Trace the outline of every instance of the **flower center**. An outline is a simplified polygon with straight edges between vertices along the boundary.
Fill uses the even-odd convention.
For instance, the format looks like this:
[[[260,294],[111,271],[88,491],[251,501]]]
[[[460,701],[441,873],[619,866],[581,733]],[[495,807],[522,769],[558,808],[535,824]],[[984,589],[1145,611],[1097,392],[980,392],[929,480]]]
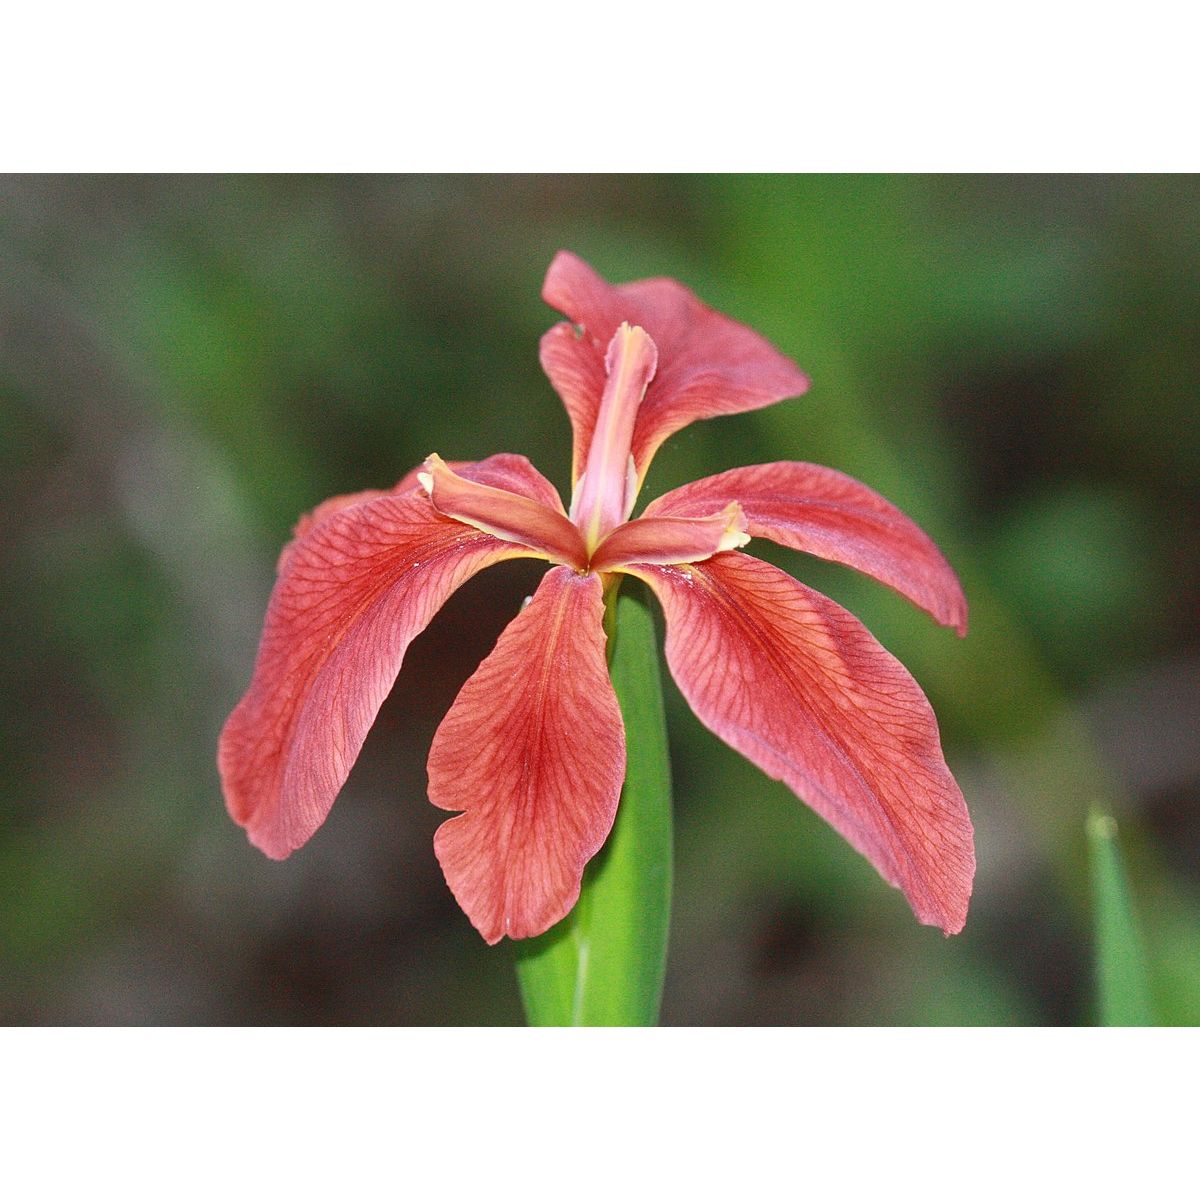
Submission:
[[[607,350],[605,362],[607,378],[584,471],[580,477],[572,500],[570,516],[581,531],[590,554],[608,532],[628,519],[636,496],[637,480],[631,457],[632,441],[637,412],[657,366],[657,348],[645,329],[623,322],[613,336]]]

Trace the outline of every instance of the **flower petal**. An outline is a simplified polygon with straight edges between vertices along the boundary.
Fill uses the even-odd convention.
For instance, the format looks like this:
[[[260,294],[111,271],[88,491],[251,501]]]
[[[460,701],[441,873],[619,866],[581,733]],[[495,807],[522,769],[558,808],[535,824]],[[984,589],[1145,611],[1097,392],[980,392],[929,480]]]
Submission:
[[[463,812],[439,827],[434,846],[448,883],[465,912],[488,943],[540,934],[568,913],[578,898],[584,866],[605,842],[614,820],[625,770],[624,728],[605,660],[602,589],[599,578],[558,566],[547,573],[533,598],[502,634],[494,650],[465,685],[435,735],[429,759],[429,799],[439,807]]]
[[[746,532],[746,520],[737,502],[728,504],[722,511],[706,516],[682,517],[645,517],[621,524],[598,545],[591,558],[590,567],[596,571],[609,571],[627,564],[676,564],[700,561],[720,552],[742,547],[751,539]]]
[[[753,330],[705,306],[693,293],[674,280],[659,278],[612,286],[575,255],[561,251],[550,265],[543,288],[543,298],[585,331],[572,352],[565,332],[555,336],[549,349],[544,341],[542,358],[553,383],[559,389],[575,427],[577,472],[581,467],[580,441],[592,434],[603,388],[603,354],[620,322],[643,326],[658,348],[658,369],[639,410],[633,441],[633,456],[641,479],[654,453],[667,436],[697,419],[752,410],[806,392],[810,381],[796,366]],[[584,354],[590,354],[593,365],[586,365]]]
[[[667,616],[666,655],[673,675],[694,712],[707,727],[771,776],[782,780],[868,858],[885,879],[902,889],[919,920],[954,934],[964,926],[974,870],[973,831],[962,795],[943,759],[935,716],[915,681],[850,613],[768,564],[734,551],[689,567],[645,567],[634,569],[658,594]]]
[[[292,539],[281,549],[276,566],[277,575],[283,572],[295,546],[312,531],[315,525],[338,512],[355,505],[387,495],[386,491],[379,489],[368,489],[359,492],[331,497],[317,505],[312,511],[301,516],[294,527]],[[409,477],[407,475],[397,486],[395,490],[399,491],[403,489]],[[415,483],[415,473],[410,473]]]
[[[504,489],[476,482],[454,472],[437,454],[426,459],[419,481],[438,511],[500,539],[534,548],[547,557],[582,568],[587,562],[587,553],[580,531],[562,512],[539,501]]]
[[[643,517],[701,516],[732,500],[743,506],[750,536],[768,538],[781,544],[853,567],[889,586],[932,615],[939,622],[966,634],[968,604],[956,575],[931,539],[910,519],[869,487],[835,470],[810,463],[778,462],[734,469],[683,486],[656,499],[646,509]]]
[[[562,400],[571,421],[573,432],[572,469],[572,485],[577,484],[586,462],[606,382],[606,376],[603,353],[598,354],[591,340],[583,337],[570,323],[561,322],[550,329],[541,339],[539,356],[543,369]]]
[[[558,492],[552,483],[541,474],[524,455],[501,453],[476,462],[464,461],[451,461],[444,464],[450,470],[472,482],[508,491],[538,502],[564,515],[566,511]],[[423,463],[408,472],[392,491],[396,493],[422,491],[419,476],[427,471],[427,466]]]
[[[572,496],[570,516],[577,523],[589,546],[594,546],[598,540],[628,518],[634,505],[637,490],[631,464],[631,447],[638,412],[647,388],[657,369],[657,348],[644,330],[623,322],[614,335],[605,355],[606,383],[592,437],[585,469]]]
[[[283,858],[303,844],[324,821],[399,670],[406,649],[456,588],[480,570],[505,558],[528,556],[528,550],[500,541],[438,514],[425,497],[385,495],[341,508],[315,522],[287,553],[270,601],[250,688],[226,723],[219,742],[218,763],[229,813],[246,829],[251,842],[273,858]]]
[[[535,501],[565,516],[566,511],[555,486],[540,473],[526,457],[518,454],[502,453],[474,463],[447,463],[449,467],[458,474],[476,483],[508,491]],[[417,468],[418,474],[426,468]]]
[[[565,510],[557,490],[524,456],[513,454],[498,454],[477,462],[464,461],[445,464],[453,471],[474,482],[506,490],[537,501],[565,515]],[[350,506],[386,495],[425,494],[418,478],[426,469],[423,464],[412,469],[390,490],[370,489],[355,493],[331,497],[319,504],[309,513],[302,515],[293,530],[293,538],[281,550],[277,564],[277,572],[281,574],[295,544],[310,532],[316,523]]]

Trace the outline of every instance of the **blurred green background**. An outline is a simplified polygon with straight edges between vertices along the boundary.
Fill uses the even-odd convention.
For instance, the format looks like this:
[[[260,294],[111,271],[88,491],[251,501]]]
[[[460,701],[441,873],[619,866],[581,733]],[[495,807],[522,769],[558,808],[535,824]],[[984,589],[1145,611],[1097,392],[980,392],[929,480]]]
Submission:
[[[1200,474],[1200,186],[1194,178],[1010,177],[248,177],[11,177],[0,181],[0,489],[4,687],[0,691],[0,1016],[9,1023],[517,1023],[521,1018],[509,947],[486,948],[453,902],[434,859],[424,763],[437,722],[540,574],[529,562],[499,566],[466,585],[416,644],[329,822],[286,864],[265,860],[225,816],[214,763],[217,731],[247,683],[277,553],[297,516],[330,494],[387,486],[432,450],[452,460],[524,452],[565,491],[569,461],[568,423],[537,362],[537,339],[556,317],[538,297],[553,252],[570,247],[614,281],[667,273],[769,337],[813,376],[811,393],[770,410],[694,425],[658,456],[644,495],[732,466],[789,457],[834,465],[886,494],[931,531],[961,575],[973,608],[965,642],[853,572],[755,542],[754,549],[851,608],[926,687],[977,827],[979,873],[967,931],[952,940],[915,923],[903,900],[797,800],[703,730],[668,683],[677,819],[677,896],[663,1021],[687,1024],[1080,1024],[1096,1019],[1084,816],[1094,802],[1118,817],[1160,1020],[1200,1022],[1200,546],[1196,482]]]

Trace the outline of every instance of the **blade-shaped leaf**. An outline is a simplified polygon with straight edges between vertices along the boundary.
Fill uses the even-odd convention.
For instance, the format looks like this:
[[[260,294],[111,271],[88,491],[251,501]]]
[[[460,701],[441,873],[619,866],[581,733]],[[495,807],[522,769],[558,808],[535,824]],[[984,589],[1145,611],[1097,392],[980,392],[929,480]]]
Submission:
[[[1117,826],[1113,817],[1094,809],[1086,822],[1091,864],[1095,914],[1096,962],[1099,1020],[1104,1026],[1146,1026],[1154,1024],[1144,956],[1132,909],[1124,867],[1117,838]]]
[[[670,774],[656,635],[644,588],[628,579],[615,604],[615,621],[610,621],[610,667],[626,730],[627,771],[617,816],[609,841],[586,870],[578,903],[566,918],[539,938],[516,942],[517,971],[529,1025],[631,1026],[657,1024],[664,975],[672,877],[672,840]]]

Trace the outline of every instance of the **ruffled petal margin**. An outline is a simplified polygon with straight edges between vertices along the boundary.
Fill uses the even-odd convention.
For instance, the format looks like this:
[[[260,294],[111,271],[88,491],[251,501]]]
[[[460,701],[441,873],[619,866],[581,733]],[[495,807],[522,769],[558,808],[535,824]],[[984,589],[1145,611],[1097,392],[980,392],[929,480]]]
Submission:
[[[305,843],[326,817],[401,666],[406,647],[422,631],[453,591],[477,572],[506,558],[529,556],[530,552],[438,514],[425,496],[399,494],[340,498],[349,502],[319,508],[281,558],[281,574],[272,593],[250,687],[226,723],[219,740],[218,765],[229,813],[246,831],[251,842],[269,856],[280,860]]]
[[[644,579],[659,597],[667,618],[666,654],[672,674],[695,714],[710,730],[774,778],[782,780],[868,858],[886,880],[902,889],[919,921],[956,934],[965,924],[975,865],[972,827],[963,798],[942,756],[935,714],[915,681],[851,614],[767,563],[733,551],[688,567],[647,566],[624,568]]]
[[[796,365],[750,328],[707,307],[689,290],[672,279],[656,278],[611,286],[579,257],[561,250],[552,262],[543,285],[543,299],[584,330],[580,338],[569,325],[558,326],[542,339],[542,363],[568,410],[575,432],[575,477],[581,472],[603,391],[605,349],[621,321],[643,327],[658,347],[658,370],[641,404],[633,437],[633,455],[640,480],[656,450],[669,435],[698,419],[753,410],[806,392],[810,380]]]
[[[933,541],[906,515],[864,484],[831,468],[801,462],[778,462],[729,470],[670,491],[649,504],[643,517],[696,517],[706,515],[726,504],[737,501],[745,514],[749,534],[856,568],[892,588],[945,625],[965,636],[967,625],[967,601],[957,577]]]
[[[533,598],[504,631],[493,651],[466,683],[434,737],[429,759],[429,798],[435,806],[462,813],[441,825],[435,837],[435,850],[450,887],[464,911],[488,943],[540,934],[567,914],[578,899],[584,867],[606,840],[614,820],[625,772],[625,739],[621,715],[606,663],[601,580],[594,574],[581,575],[561,565],[547,572]]]

